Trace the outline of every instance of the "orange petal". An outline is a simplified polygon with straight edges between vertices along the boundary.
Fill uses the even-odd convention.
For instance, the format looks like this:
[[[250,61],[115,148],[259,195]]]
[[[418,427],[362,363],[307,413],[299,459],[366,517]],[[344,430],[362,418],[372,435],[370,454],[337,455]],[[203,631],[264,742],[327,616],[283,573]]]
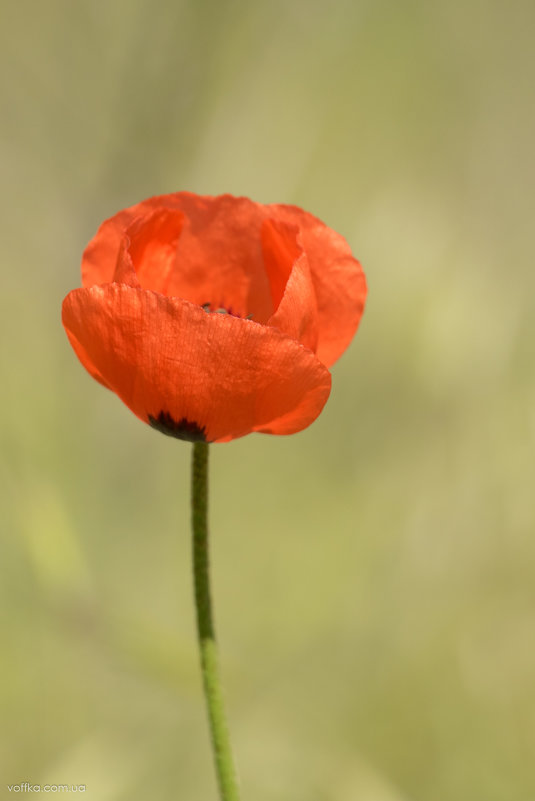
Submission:
[[[120,249],[126,231],[136,220],[159,208],[180,209],[179,197],[191,193],[173,193],[167,195],[155,196],[122,210],[103,222],[83,253],[81,269],[83,286],[90,286],[107,283],[113,281]]]
[[[103,223],[84,253],[82,264],[83,286],[89,286],[113,280],[122,239],[128,226],[135,220],[158,208],[175,209],[187,215],[177,250],[176,283],[168,285],[167,293],[187,297],[193,302],[201,304],[208,302],[225,307],[239,306],[234,312],[243,316],[252,312],[256,321],[266,323],[275,312],[261,253],[260,236],[262,221],[269,217],[298,227],[302,245],[307,256],[317,302],[318,318],[317,356],[328,366],[334,363],[347,347],[358,327],[363,312],[367,291],[365,277],[360,264],[353,256],[345,239],[312,215],[295,206],[258,204],[246,198],[235,198],[231,196],[204,197],[185,192],[181,192],[151,198],[119,213]],[[184,295],[184,279],[191,289]]]
[[[177,252],[175,280],[170,283],[168,294],[185,298],[197,304],[211,303],[214,308],[223,307],[242,317],[252,314],[255,321],[265,323],[273,311],[269,283],[263,260],[260,233],[263,216],[263,207],[246,198],[237,198],[227,195],[216,197],[201,197],[187,193],[179,193],[172,199],[185,215],[186,219]]]
[[[267,207],[270,216],[299,227],[302,245],[307,255],[317,302],[318,314],[318,341],[316,352],[319,359],[328,366],[332,365],[348,346],[358,327],[364,308],[367,291],[365,276],[360,263],[352,256],[350,248],[345,239],[312,215],[295,206],[273,204]]]
[[[67,333],[70,343],[79,359],[82,364],[92,377],[105,387],[110,389],[110,387],[94,364],[86,350],[80,342],[72,337],[67,329]]]
[[[252,314],[255,321],[265,323],[273,311],[269,283],[263,260],[260,232],[266,208],[246,198],[236,198],[232,196],[206,197],[183,192],[153,198],[123,211],[103,223],[85,251],[82,260],[82,281],[84,286],[106,283],[114,279],[122,242],[126,233],[132,234],[133,239],[148,243],[153,233],[160,238],[164,229],[171,233],[171,211],[184,215],[183,228],[175,238],[176,260],[171,274],[166,273],[165,294],[185,298],[197,304],[211,303],[214,308],[223,307],[240,316]],[[151,268],[144,267],[144,248],[142,244],[137,252],[131,252],[135,269],[146,276],[139,281],[146,289],[157,274],[155,267],[159,260],[150,253]],[[170,251],[159,265],[167,269],[170,259]],[[161,258],[164,243],[160,241],[159,249]],[[158,292],[159,284],[149,286]],[[169,213],[166,221],[164,216],[166,209]]]
[[[270,280],[273,303],[276,312],[268,319],[268,324],[278,328],[315,352],[318,338],[318,319],[316,299],[307,258],[300,243],[299,230],[295,227],[272,219],[264,220],[262,228],[262,242],[265,266]]]
[[[84,366],[93,365],[106,383],[138,417],[179,438],[190,439],[203,436],[209,441],[226,441],[257,430],[282,435],[294,433],[306,427],[318,416],[330,392],[330,374],[313,353],[276,329],[226,315],[210,314],[187,301],[124,285],[112,283],[73,291],[63,301],[63,323],[71,342]]]
[[[179,240],[184,223],[184,215],[181,211],[165,208],[158,208],[134,220],[126,230],[119,254],[114,280],[139,286],[166,294],[176,268],[177,250]],[[132,280],[131,266],[135,271],[136,280]]]

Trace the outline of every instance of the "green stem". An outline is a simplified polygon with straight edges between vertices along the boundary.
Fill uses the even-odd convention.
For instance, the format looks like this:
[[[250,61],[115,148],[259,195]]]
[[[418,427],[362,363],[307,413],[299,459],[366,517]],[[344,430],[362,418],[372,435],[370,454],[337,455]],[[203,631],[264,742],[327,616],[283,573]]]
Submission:
[[[193,565],[197,624],[204,691],[209,720],[212,745],[221,801],[239,801],[239,797],[225,715],[223,698],[218,669],[218,660],[212,609],[210,587],[207,513],[208,509],[208,443],[196,441],[193,445],[192,474],[192,535]]]

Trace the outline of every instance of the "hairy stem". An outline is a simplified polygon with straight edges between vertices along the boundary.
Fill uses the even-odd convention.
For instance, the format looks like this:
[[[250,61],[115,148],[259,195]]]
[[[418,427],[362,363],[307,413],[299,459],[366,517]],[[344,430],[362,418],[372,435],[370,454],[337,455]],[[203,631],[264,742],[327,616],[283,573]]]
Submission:
[[[209,565],[208,520],[208,461],[209,445],[204,442],[193,442],[192,474],[192,541],[194,584],[198,635],[203,683],[209,721],[212,745],[221,801],[239,801],[239,797],[224,707],[223,697],[218,667],[218,659],[211,599]]]

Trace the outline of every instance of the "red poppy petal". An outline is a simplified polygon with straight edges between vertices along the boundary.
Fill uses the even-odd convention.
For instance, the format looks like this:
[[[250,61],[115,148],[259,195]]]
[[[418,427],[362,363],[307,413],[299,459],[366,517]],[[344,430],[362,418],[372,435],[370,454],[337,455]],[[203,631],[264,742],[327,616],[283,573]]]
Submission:
[[[118,263],[118,270],[121,271],[121,258],[127,256],[127,264],[133,265],[139,286],[165,294],[172,279],[176,266],[178,243],[184,223],[184,214],[176,209],[158,208],[134,220],[127,229],[125,235],[126,248],[121,248]]]
[[[176,199],[181,195],[187,195],[191,193],[173,193],[168,195],[154,196],[117,213],[103,222],[83,253],[81,270],[83,286],[90,286],[112,282],[116,268],[119,251],[127,229],[136,219],[144,216],[155,209],[161,208],[180,209]]]
[[[298,341],[315,352],[318,338],[318,320],[316,299],[307,258],[299,241],[299,229],[272,219],[264,220],[262,228],[262,243],[266,270],[270,279],[273,304],[276,311],[268,320],[268,325],[276,327]]]
[[[82,364],[92,377],[109,390],[110,387],[94,364],[92,360],[89,356],[86,350],[79,341],[72,337],[67,329],[67,333],[70,343],[79,359]]]
[[[123,241],[126,229],[141,212],[144,204],[138,205],[120,212],[101,224],[96,234],[86,247],[82,257],[81,273],[83,286],[88,287],[113,281],[118,261],[119,252]]]
[[[185,298],[200,305],[210,303],[213,308],[223,307],[241,318],[251,314],[256,322],[265,323],[273,311],[269,282],[265,269],[260,238],[260,233],[264,212],[263,207],[246,198],[236,198],[229,195],[214,197],[201,197],[188,193],[177,193],[172,200],[185,215],[185,222],[177,252],[177,266],[167,294]]]
[[[124,235],[120,248],[116,266],[112,281],[115,283],[122,283],[137,288],[141,287],[130,253],[130,241],[128,237]]]
[[[297,226],[300,230],[301,242],[307,255],[317,302],[318,318],[318,334],[317,355],[329,367],[347,347],[359,325],[366,297],[366,281],[360,264],[352,255],[346,240],[312,215],[297,207],[277,204],[265,206],[243,198],[235,198],[228,195],[217,197],[201,197],[185,191],[151,198],[122,211],[103,223],[84,253],[82,264],[83,286],[105,283],[113,280],[122,239],[128,226],[135,220],[157,209],[172,209],[183,212],[186,217],[178,247],[176,278],[167,288],[167,293],[185,297],[198,304],[210,302],[214,307],[223,306],[242,316],[252,312],[256,321],[266,323],[274,312],[260,245],[261,222],[268,217]]]
[[[182,438],[192,438],[196,432],[203,432],[208,441],[225,441],[256,431],[283,434],[294,433],[306,427],[318,416],[330,392],[330,374],[313,353],[276,329],[226,315],[210,314],[185,300],[114,283],[72,291],[63,302],[63,323],[78,356],[83,350],[106,382],[138,417]]]
[[[165,272],[165,285],[161,287],[156,268],[159,258],[151,258],[152,266],[146,270],[144,263],[145,248],[142,244],[138,253],[132,252],[134,266],[140,275],[140,285],[171,296],[183,297],[199,305],[210,303],[213,308],[223,307],[242,317],[252,314],[255,321],[264,323],[273,312],[269,284],[264,265],[260,237],[262,221],[265,216],[265,207],[246,198],[237,198],[227,195],[216,197],[204,197],[184,192],[152,198],[123,211],[103,223],[85,251],[82,260],[82,280],[84,287],[113,281],[122,241],[125,233],[131,233],[134,239],[150,243],[154,232],[159,240],[158,251],[161,258],[164,245],[162,234],[175,236],[176,260],[170,273]],[[184,223],[179,237],[172,232],[173,214],[184,214]],[[170,260],[170,249],[160,266],[167,270]]]
[[[318,315],[318,344],[316,350],[318,358],[329,367],[335,362],[348,346],[358,327],[363,311],[367,292],[366,281],[361,265],[352,255],[350,248],[345,239],[312,215],[295,206],[273,204],[267,207],[271,216],[297,226],[300,231],[302,243],[308,259],[317,301]]]

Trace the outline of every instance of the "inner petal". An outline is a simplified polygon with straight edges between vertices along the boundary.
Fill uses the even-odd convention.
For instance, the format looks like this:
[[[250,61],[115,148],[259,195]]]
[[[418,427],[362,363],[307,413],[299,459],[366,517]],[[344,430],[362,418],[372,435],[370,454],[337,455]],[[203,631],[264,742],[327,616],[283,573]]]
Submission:
[[[172,209],[160,208],[136,219],[127,229],[119,254],[115,278],[124,278],[129,268],[133,267],[139,286],[167,295],[175,265],[177,248],[184,223],[184,216],[182,212]]]
[[[307,257],[301,243],[299,229],[295,226],[272,219],[265,219],[262,229],[262,242],[267,274],[269,278],[274,311],[268,320],[268,325],[276,327],[315,352],[318,338],[318,324],[317,303]]]
[[[270,289],[273,306],[273,312],[277,310],[283,297],[292,268],[295,262],[301,254],[302,250],[297,241],[297,228],[276,221],[272,219],[266,219],[263,223],[261,232],[263,256],[267,274],[270,284]]]
[[[119,256],[115,280],[135,285],[135,279],[124,278],[134,270],[139,286],[170,296],[180,297],[201,306],[209,306],[210,311],[224,310],[234,316],[251,317],[258,322],[265,323],[274,311],[273,299],[263,257],[261,240],[262,212],[255,205],[245,199],[236,204],[236,200],[225,196],[215,199],[209,204],[187,196],[182,204],[184,208],[160,208],[137,219],[129,227]]]

